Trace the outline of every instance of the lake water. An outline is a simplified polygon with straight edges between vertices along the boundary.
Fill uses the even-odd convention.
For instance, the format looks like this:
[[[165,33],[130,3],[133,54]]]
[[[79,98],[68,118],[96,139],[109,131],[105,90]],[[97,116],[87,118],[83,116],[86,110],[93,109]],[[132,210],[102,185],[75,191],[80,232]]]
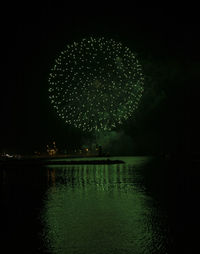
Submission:
[[[166,204],[169,200],[167,191],[163,191],[163,187],[166,183],[162,178],[164,174],[158,174],[159,180],[155,181],[156,173],[151,174],[152,167],[155,163],[151,164],[152,158],[146,157],[118,157],[113,159],[125,160],[125,164],[105,165],[57,165],[53,166],[21,168],[16,167],[1,169],[2,221],[4,253],[14,253],[13,250],[19,253],[62,253],[105,254],[109,253],[160,254],[171,253],[170,249],[174,241],[173,230],[170,223],[171,216]],[[160,167],[156,172],[163,171]]]

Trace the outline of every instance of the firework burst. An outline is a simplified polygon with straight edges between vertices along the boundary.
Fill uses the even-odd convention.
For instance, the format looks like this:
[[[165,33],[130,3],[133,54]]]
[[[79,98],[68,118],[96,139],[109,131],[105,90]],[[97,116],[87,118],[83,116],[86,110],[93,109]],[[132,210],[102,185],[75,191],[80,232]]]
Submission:
[[[49,76],[49,96],[51,103],[58,114],[60,118],[64,120],[66,124],[72,125],[85,131],[109,131],[115,128],[133,115],[137,108],[143,92],[144,79],[141,66],[135,56],[128,47],[122,45],[122,44],[111,39],[107,40],[103,38],[96,39],[92,38],[88,39],[83,39],[79,42],[75,42],[71,45],[67,45],[66,49],[62,51],[56,60]]]

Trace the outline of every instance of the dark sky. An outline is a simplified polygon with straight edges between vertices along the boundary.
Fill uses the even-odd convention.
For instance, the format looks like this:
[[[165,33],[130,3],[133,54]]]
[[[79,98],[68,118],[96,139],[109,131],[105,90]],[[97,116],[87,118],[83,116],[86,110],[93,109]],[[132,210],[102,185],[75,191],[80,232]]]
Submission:
[[[48,85],[47,78],[54,59],[67,44],[87,36],[103,36],[121,41],[135,52],[143,66],[145,78],[145,93],[137,115],[137,121],[130,121],[122,127],[121,131],[134,142],[133,152],[144,153],[157,153],[165,151],[181,151],[194,153],[199,151],[199,126],[198,122],[199,112],[199,64],[199,28],[198,17],[194,11],[185,11],[177,10],[171,11],[163,9],[135,9],[130,13],[113,14],[115,13],[92,15],[82,12],[72,13],[69,7],[59,7],[47,6],[43,9],[21,7],[9,9],[4,22],[6,58],[6,81],[1,83],[1,140],[0,147],[1,151],[10,151],[31,152],[37,149],[42,149],[49,141],[56,140],[60,147],[67,143],[69,147],[77,146],[81,143],[84,136],[81,132],[70,127],[64,126],[63,122],[59,120],[50,107],[47,94]]]

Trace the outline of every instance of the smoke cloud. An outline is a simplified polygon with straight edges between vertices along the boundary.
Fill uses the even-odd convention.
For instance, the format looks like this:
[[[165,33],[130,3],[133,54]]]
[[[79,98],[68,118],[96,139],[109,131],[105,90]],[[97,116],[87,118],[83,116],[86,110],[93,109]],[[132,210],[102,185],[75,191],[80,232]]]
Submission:
[[[109,132],[100,132],[96,137],[96,144],[97,144],[103,147],[102,148],[103,152],[109,153],[111,155],[132,155],[134,150],[134,143],[131,137],[124,133],[124,131],[111,131]]]

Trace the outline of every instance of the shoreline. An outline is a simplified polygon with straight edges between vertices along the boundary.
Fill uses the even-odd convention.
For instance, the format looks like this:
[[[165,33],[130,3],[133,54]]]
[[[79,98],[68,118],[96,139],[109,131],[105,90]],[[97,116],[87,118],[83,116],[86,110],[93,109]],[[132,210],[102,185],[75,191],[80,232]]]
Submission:
[[[73,160],[65,161],[63,160],[59,161],[49,160],[49,158],[41,159],[41,158],[39,159],[18,159],[6,160],[0,161],[0,166],[34,166],[57,165],[98,165],[117,164],[121,164],[125,163],[124,161],[120,160],[112,160],[108,159],[100,160],[87,160],[87,158],[84,159],[86,160]]]

